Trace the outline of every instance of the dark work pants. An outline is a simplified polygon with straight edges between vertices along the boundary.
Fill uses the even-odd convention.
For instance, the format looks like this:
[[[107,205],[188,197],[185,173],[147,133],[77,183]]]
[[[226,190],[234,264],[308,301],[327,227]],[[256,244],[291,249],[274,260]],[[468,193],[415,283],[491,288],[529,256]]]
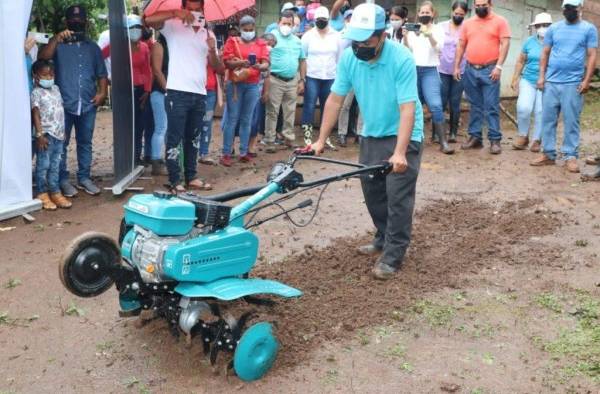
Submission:
[[[179,144],[183,143],[183,162],[185,182],[189,182],[195,179],[197,174],[196,165],[199,144],[198,140],[203,123],[205,111],[206,96],[199,94],[174,90],[168,90],[165,96],[165,107],[167,115],[166,152],[166,164],[169,175],[169,181],[172,186],[178,185],[181,181],[179,162],[180,152]]]
[[[410,141],[406,155],[408,163],[408,169],[403,173],[391,173],[384,179],[370,179],[366,177],[361,177],[361,184],[366,204],[370,215],[376,228],[376,233],[373,242],[374,246],[384,250],[379,261],[390,266],[397,268],[401,265],[410,241],[415,200],[416,184],[421,162],[422,144],[418,142]],[[367,137],[360,140],[360,149],[359,160],[361,164],[374,165],[388,160],[392,155],[396,145],[397,136],[380,138]]]

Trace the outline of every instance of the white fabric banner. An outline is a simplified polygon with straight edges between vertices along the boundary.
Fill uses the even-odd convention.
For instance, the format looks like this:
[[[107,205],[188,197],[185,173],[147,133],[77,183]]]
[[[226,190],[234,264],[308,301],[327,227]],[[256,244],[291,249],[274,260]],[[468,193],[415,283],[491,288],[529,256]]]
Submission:
[[[29,93],[24,52],[24,43],[33,0],[0,0],[0,209],[5,208],[9,205],[30,201],[32,197],[31,123]]]

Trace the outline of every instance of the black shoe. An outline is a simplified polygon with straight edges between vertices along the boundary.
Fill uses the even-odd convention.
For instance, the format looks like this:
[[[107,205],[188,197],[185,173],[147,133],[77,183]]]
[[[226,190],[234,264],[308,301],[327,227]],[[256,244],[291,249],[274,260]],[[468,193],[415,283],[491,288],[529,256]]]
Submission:
[[[465,150],[474,149],[479,149],[483,148],[483,144],[481,140],[475,137],[471,136],[470,136],[467,142],[466,142],[461,145],[461,149]]]
[[[444,124],[442,123],[434,123],[433,126],[434,133],[437,137],[439,141],[440,145],[440,151],[441,151],[445,154],[452,154],[454,153],[454,149],[450,148],[447,141],[446,142],[446,137],[444,129]]]

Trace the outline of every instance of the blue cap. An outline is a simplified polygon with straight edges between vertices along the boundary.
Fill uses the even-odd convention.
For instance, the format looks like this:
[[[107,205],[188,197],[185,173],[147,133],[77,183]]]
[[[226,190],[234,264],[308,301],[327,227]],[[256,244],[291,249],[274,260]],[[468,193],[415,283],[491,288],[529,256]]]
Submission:
[[[344,34],[344,38],[354,41],[364,41],[371,37],[376,30],[385,30],[386,26],[385,22],[386,18],[384,9],[380,6],[372,3],[364,3],[357,6],[354,10],[350,21],[347,26]]]
[[[142,20],[140,16],[133,14],[127,16],[127,28],[131,28],[135,26],[142,26]]]

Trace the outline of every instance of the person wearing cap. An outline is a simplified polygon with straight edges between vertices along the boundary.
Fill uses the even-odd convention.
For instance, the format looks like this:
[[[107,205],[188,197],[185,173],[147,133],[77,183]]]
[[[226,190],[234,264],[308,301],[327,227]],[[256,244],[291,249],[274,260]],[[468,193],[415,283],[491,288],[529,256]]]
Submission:
[[[385,178],[361,177],[361,184],[367,208],[377,230],[372,244],[360,247],[358,252],[379,256],[371,274],[378,279],[389,279],[399,270],[410,242],[417,178],[420,166],[423,136],[423,114],[418,94],[416,66],[410,51],[400,44],[386,39],[386,16],[383,8],[370,2],[356,7],[344,35],[352,41],[351,47],[345,50],[338,66],[337,75],[326,104],[319,139],[312,147],[317,154],[322,153],[327,139],[336,123],[345,96],[353,89],[363,115],[364,125],[361,135],[359,159],[361,164],[374,165],[389,161],[393,171]]]
[[[229,73],[229,77],[225,87],[228,113],[227,120],[224,128],[222,156],[219,163],[229,168],[233,163],[231,157],[236,127],[239,123],[239,137],[240,141],[239,154],[239,161],[245,163],[251,162],[251,157],[248,150],[251,131],[251,122],[254,111],[260,97],[259,81],[261,72],[267,71],[269,67],[269,51],[265,42],[256,38],[256,26],[254,18],[248,14],[241,18],[239,23],[241,36],[228,38],[224,46],[222,56]],[[246,73],[247,77],[242,80],[235,80],[233,77],[235,73]]]
[[[203,9],[205,3],[201,0],[185,0],[183,9],[157,12],[145,18],[146,24],[160,31],[165,37],[168,45],[169,53],[168,74],[165,99],[165,106],[167,114],[167,132],[165,137],[166,163],[170,188],[173,193],[185,192],[186,188],[198,190],[210,190],[213,186],[198,178],[196,167],[200,135],[206,110],[207,61],[215,70],[220,67],[216,46],[216,39],[213,33],[207,29]],[[183,152],[184,179],[180,172],[179,158]]]
[[[70,198],[77,194],[77,189],[69,182],[69,173],[67,169],[67,155],[72,129],[75,128],[78,166],[76,187],[91,195],[98,195],[101,191],[91,180],[92,151],[93,135],[97,109],[107,97],[108,75],[100,48],[97,44],[87,36],[87,13],[85,7],[78,5],[67,7],[65,14],[67,29],[53,36],[45,47],[41,49],[38,58],[48,60],[53,59],[56,73],[56,84],[60,89],[64,105],[65,121],[65,137],[63,147],[63,153],[60,166],[60,185],[63,195]]]
[[[488,134],[491,154],[500,154],[502,134],[500,127],[500,82],[503,66],[509,50],[511,33],[509,25],[506,19],[492,11],[492,0],[474,0],[475,15],[464,22],[456,53],[454,65],[454,79],[463,80],[464,89],[470,104],[469,123],[468,128],[469,140],[461,145],[462,150],[483,148],[482,136],[483,122],[487,120]],[[461,64],[464,55],[467,62],[464,72],[464,80],[461,70]]]
[[[265,139],[267,153],[275,153],[276,150],[274,146],[276,134],[277,118],[281,107],[283,114],[283,124],[282,133],[285,139],[285,146],[293,147],[295,141],[294,124],[297,100],[297,95],[304,93],[306,72],[305,54],[303,50],[301,41],[296,35],[292,34],[294,15],[292,11],[285,11],[280,17],[278,30],[272,32],[276,40],[276,45],[270,50],[270,60],[271,70],[269,78],[269,99],[266,104]]]
[[[518,135],[513,145],[514,150],[523,150],[528,148],[529,140],[530,119],[533,111],[535,118],[533,132],[532,143],[530,149],[533,152],[539,152],[541,144],[542,120],[542,91],[536,87],[539,74],[539,63],[543,46],[543,39],[548,28],[552,23],[552,18],[550,14],[546,13],[540,13],[535,16],[534,22],[529,25],[535,30],[535,35],[530,36],[524,43],[519,57],[515,66],[511,87],[518,95],[517,105]]]
[[[588,91],[591,79],[595,71],[598,42],[598,35],[596,27],[590,23],[581,19],[580,15],[582,0],[563,0],[563,14],[565,19],[551,25],[545,35],[544,44],[540,61],[539,77],[536,86],[543,91],[542,130],[542,147],[544,153],[530,163],[533,166],[554,165],[556,158],[556,142],[557,122],[562,111],[564,128],[561,154],[566,163],[566,170],[575,173],[579,172],[578,158],[580,138],[580,117],[583,106],[583,95]]]
[[[283,5],[280,12],[280,16],[287,12],[292,12],[294,21],[297,15],[298,9],[294,4],[290,2],[287,2],[283,4]],[[278,30],[279,26],[279,22],[274,22],[270,24],[265,28],[265,33],[272,33],[277,30]],[[292,26],[293,27],[295,26],[295,22]]]
[[[315,22],[316,28],[311,30],[304,34],[301,40],[303,50],[306,55],[307,74],[302,115],[302,128],[306,145],[312,143],[314,115],[317,99],[322,110],[323,109],[336,75],[337,64],[343,50],[342,46],[341,35],[329,26],[329,10],[325,7],[319,7],[315,12]],[[330,147],[334,146],[329,142]]]

